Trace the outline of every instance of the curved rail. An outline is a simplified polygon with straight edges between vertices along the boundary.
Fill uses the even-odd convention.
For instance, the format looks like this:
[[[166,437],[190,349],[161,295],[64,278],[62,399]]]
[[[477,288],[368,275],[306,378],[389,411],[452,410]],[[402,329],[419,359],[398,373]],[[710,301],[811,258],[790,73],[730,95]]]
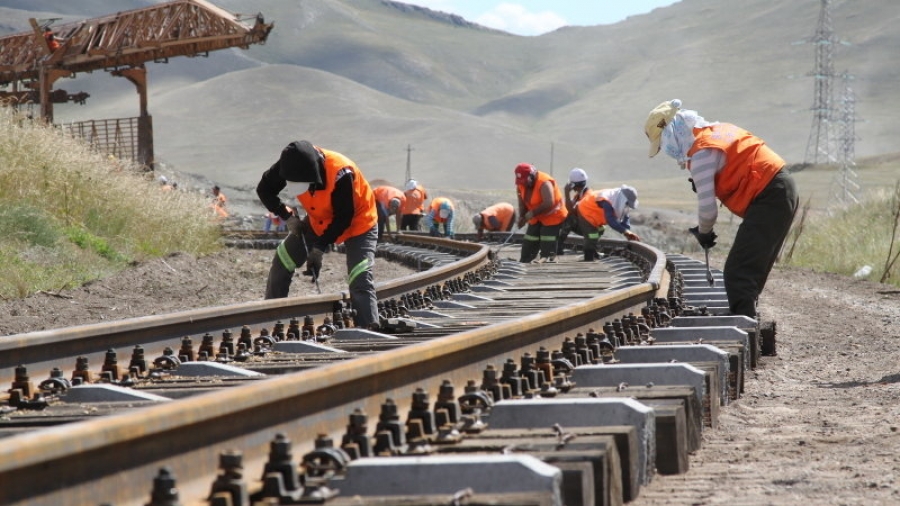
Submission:
[[[395,400],[399,413],[409,408],[411,389],[437,390],[445,380],[460,387],[479,378],[486,367],[499,364],[509,357],[534,352],[540,347],[557,350],[561,337],[597,326],[604,319],[640,311],[659,291],[666,272],[665,255],[648,245],[609,240],[604,247],[647,263],[646,281],[564,307],[363,358],[257,382],[88,422],[80,422],[16,436],[13,444],[0,445],[0,483],[17,483],[17,487],[0,487],[1,504],[92,504],[99,497],[117,504],[136,504],[147,495],[148,479],[163,465],[169,466],[179,478],[179,489],[188,497],[203,497],[208,491],[208,477],[216,474],[218,452],[227,447],[244,452],[244,465],[251,477],[261,468],[270,438],[278,432],[297,442],[298,451],[308,451],[318,435],[338,436],[345,427],[347,415],[357,409],[374,414],[386,398]],[[327,312],[343,293],[320,296],[257,302],[125,321],[108,325],[83,327],[15,336],[0,348],[6,366],[60,345],[68,356],[97,339],[101,349],[132,344],[149,334],[148,325],[174,336],[184,335],[186,324],[192,333],[243,322],[253,313],[268,321],[314,307]],[[490,259],[490,248],[473,243],[455,243],[473,254],[460,262],[379,285],[379,296],[385,297],[454,276]],[[408,239],[447,247],[449,242],[420,236]],[[64,479],[47,480],[48,472]]]

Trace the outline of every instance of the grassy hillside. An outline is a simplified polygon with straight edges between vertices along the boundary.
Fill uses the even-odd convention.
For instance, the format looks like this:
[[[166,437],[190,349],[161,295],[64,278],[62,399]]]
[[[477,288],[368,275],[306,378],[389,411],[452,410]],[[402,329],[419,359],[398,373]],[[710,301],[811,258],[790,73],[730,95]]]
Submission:
[[[0,298],[22,297],[39,290],[58,291],[115,273],[133,262],[177,252],[201,254],[218,249],[219,228],[203,195],[182,190],[164,192],[151,174],[139,172],[135,166],[91,152],[83,143],[66,137],[54,129],[12,113],[8,108],[0,108]]]
[[[350,155],[372,176],[401,179],[406,167],[407,145],[412,145],[412,174],[430,186],[503,189],[509,183],[508,172],[522,160],[562,175],[574,166],[584,167],[600,178],[613,181],[671,177],[671,162],[647,159],[642,124],[648,110],[661,101],[677,97],[709,119],[734,122],[760,135],[789,161],[803,161],[812,118],[814,46],[802,43],[814,34],[821,4],[818,0],[750,0],[723,6],[715,0],[687,0],[608,26],[566,28],[538,37],[519,37],[463,23],[451,17],[378,0],[275,0],[261,4],[247,0],[218,0],[215,4],[242,15],[262,14],[276,25],[267,43],[244,51],[222,51],[203,58],[148,65],[157,157],[182,171],[196,173],[234,188],[250,188],[273,155],[292,138],[305,137]],[[885,105],[894,101],[900,72],[896,63],[900,32],[893,29],[900,15],[892,0],[873,0],[865,3],[833,2],[834,34],[851,43],[836,47],[835,70],[852,72],[858,113],[856,154],[863,157],[894,150]],[[57,82],[59,87],[93,93],[88,106],[56,106],[58,119],[134,115],[138,104],[132,86],[119,82],[108,100],[79,85],[86,76]],[[114,88],[102,74],[94,73],[91,86]],[[24,8],[22,0],[0,0],[0,6]],[[52,8],[53,1],[30,4],[42,9]]]

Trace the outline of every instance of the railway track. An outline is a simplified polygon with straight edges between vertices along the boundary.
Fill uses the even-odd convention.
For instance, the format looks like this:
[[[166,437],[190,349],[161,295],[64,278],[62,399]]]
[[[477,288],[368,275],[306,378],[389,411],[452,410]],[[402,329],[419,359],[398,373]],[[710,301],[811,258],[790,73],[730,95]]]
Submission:
[[[480,244],[408,235],[399,243],[380,247],[381,256],[427,270],[377,286],[392,331],[382,335],[345,326],[346,293],[259,302],[14,336],[0,341],[0,382],[12,386],[0,422],[0,504],[453,504],[618,504],[636,498],[656,473],[688,473],[690,453],[699,447],[702,429],[716,425],[717,411],[741,395],[744,371],[757,365],[762,338],[757,323],[723,315],[723,292],[707,285],[704,265],[636,243],[603,242],[604,260],[587,265],[568,254],[553,264],[523,265],[500,257],[516,257],[516,245]],[[267,237],[234,238],[251,247],[266,247]],[[488,484],[474,478],[497,474]],[[351,499],[371,494],[395,497]]]

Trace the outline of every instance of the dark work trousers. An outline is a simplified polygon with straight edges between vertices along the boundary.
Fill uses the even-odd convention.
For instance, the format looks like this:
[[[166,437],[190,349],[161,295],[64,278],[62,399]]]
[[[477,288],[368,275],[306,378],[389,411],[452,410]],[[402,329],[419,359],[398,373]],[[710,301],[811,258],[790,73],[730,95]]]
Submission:
[[[401,217],[401,229],[403,230],[418,231],[421,218],[422,218],[422,214],[403,214]]]
[[[788,233],[798,206],[799,199],[794,179],[783,169],[773,179],[756,197],[749,206],[739,227],[732,247],[728,254],[723,271],[724,284],[732,315],[743,315],[753,318],[757,318],[756,303]]]
[[[356,312],[354,322],[357,327],[367,328],[379,322],[376,293],[374,283],[373,269],[377,239],[377,226],[373,226],[368,232],[346,239],[345,245],[350,301]],[[282,298],[287,297],[295,270],[306,262],[308,248],[317,237],[310,231],[303,237],[290,233],[278,247],[271,265],[265,295],[266,299]]]
[[[380,202],[376,202],[377,215],[378,223],[377,241],[382,242],[385,229],[389,227],[389,222],[390,214],[388,209]]]
[[[596,226],[593,225],[582,217],[576,214],[577,228],[578,232],[583,238],[583,243],[584,261],[594,261],[600,258],[598,251],[598,242],[605,229],[604,225]],[[571,216],[576,213],[572,213]]]
[[[577,212],[571,211],[567,216],[560,226],[559,238],[557,242],[557,254],[561,255],[564,254],[565,242],[571,232],[579,230],[578,217]]]
[[[559,236],[560,224],[552,225],[544,225],[539,222],[534,224],[529,224],[524,235],[521,249],[520,262],[527,263],[535,260],[539,252],[542,259],[548,259],[555,258],[556,254],[556,247]]]

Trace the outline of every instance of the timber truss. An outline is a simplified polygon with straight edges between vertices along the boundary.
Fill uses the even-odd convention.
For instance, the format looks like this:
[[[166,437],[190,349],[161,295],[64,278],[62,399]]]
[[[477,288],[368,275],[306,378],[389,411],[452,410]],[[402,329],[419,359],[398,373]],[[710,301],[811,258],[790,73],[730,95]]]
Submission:
[[[212,51],[236,47],[246,49],[252,44],[264,44],[274,24],[265,22],[260,14],[253,15],[251,23],[204,0],[175,0],[153,6],[81,21],[52,26],[52,30],[61,46],[53,50],[44,35],[45,27],[32,18],[30,31],[0,37],[0,86],[12,87],[7,91],[0,90],[0,101],[13,104],[40,103],[41,118],[53,123],[53,103],[73,101],[83,103],[88,94],[70,94],[62,90],[53,91],[53,85],[59,78],[74,77],[76,73],[105,70],[116,76],[124,77],[135,85],[139,94],[141,117],[147,117],[146,62],[167,62],[169,58],[180,56],[203,56]],[[147,132],[151,144],[153,133]]]

